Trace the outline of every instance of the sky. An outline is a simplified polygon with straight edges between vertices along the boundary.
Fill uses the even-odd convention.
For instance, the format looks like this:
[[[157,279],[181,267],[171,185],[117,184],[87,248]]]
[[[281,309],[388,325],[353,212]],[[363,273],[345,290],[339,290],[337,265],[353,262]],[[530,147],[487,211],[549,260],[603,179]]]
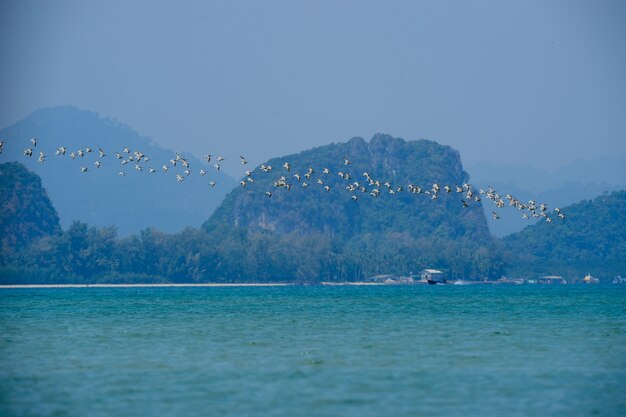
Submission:
[[[527,164],[540,168],[555,168],[583,158],[626,156],[626,1],[343,1],[131,1],[5,0],[0,3],[0,129],[13,123],[41,107],[71,104],[127,124],[164,147],[201,156],[208,152],[237,159],[241,153],[252,163],[357,136],[368,139],[378,131],[410,140],[428,138],[460,150],[465,165],[483,162]]]

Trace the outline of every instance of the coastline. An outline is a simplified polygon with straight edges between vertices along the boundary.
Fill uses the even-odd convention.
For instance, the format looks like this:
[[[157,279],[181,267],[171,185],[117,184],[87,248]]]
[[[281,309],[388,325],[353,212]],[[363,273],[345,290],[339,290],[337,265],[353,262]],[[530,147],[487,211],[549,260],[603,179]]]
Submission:
[[[0,289],[31,288],[132,288],[155,287],[268,287],[291,286],[295,284],[285,283],[184,283],[180,284],[172,283],[165,283],[161,284],[34,284],[30,285],[26,284],[0,285]]]

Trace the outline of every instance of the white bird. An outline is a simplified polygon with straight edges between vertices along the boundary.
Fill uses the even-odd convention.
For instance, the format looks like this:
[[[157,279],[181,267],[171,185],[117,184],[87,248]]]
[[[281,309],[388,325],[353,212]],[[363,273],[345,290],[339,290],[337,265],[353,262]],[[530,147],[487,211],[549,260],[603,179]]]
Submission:
[[[84,153],[82,149],[78,149],[80,150],[76,151],[76,155],[81,156],[79,157],[84,157]]]
[[[331,188],[327,185],[323,187],[326,192],[329,192]]]
[[[202,176],[206,175],[206,171],[203,169],[202,168],[199,172],[200,175]]]
[[[241,184],[243,188],[246,188],[247,182],[243,180],[239,182],[241,183],[239,184]]]
[[[291,166],[292,165],[288,162],[286,162],[283,164],[283,168],[284,168],[289,172],[290,172]]]
[[[207,162],[210,163],[211,161],[212,155],[208,154],[207,153],[204,157]]]
[[[344,158],[344,165],[350,165],[351,163],[347,157],[346,156],[342,157]]]
[[[352,194],[351,199],[356,202],[358,200],[358,196],[354,195],[353,196]]]
[[[208,184],[212,187],[213,187],[217,184],[213,181],[210,181]]]
[[[176,179],[178,182],[182,182],[184,181],[184,177],[182,175],[178,174],[176,174]]]
[[[247,160],[242,156],[240,154],[241,164],[243,165],[247,164]]]
[[[497,213],[492,211],[492,216],[494,220],[496,220],[500,218],[500,217]]]
[[[130,153],[129,148],[125,146],[124,145],[123,152],[126,153]]]
[[[247,170],[246,172],[245,170],[245,175],[248,177],[250,177],[252,173],[251,171]]]
[[[26,148],[25,150],[24,148],[24,155],[26,156],[30,156],[28,157],[32,156],[33,152],[34,151],[30,148]]]
[[[187,168],[184,172],[185,175],[188,176],[190,175],[191,171],[188,169]]]
[[[96,168],[100,168],[101,164],[103,164],[99,161],[97,161],[93,164],[96,165]]]
[[[299,182],[301,181],[301,177],[300,174],[296,173],[294,176],[297,180]]]
[[[224,157],[220,156],[219,155],[217,159],[219,163],[219,161],[222,161],[224,160]]]
[[[67,148],[65,147],[59,147],[55,153],[55,154],[60,155],[65,155]]]
[[[106,155],[102,148],[98,148],[99,152],[99,157],[101,158],[106,156]]]
[[[329,174],[330,172],[328,168],[323,168],[323,173],[325,174]]]
[[[126,173],[122,171],[121,171],[117,173],[119,174],[117,175],[122,176],[126,176]]]
[[[38,142],[37,138],[34,137],[30,139],[30,141],[33,145],[35,147],[37,146],[37,142]]]
[[[81,166],[81,172],[83,173],[88,171],[87,167],[86,167],[82,165]]]
[[[219,164],[215,164],[214,166],[217,171],[219,171],[221,167]]]
[[[168,167],[167,165],[163,165],[162,168],[163,171],[166,172],[167,172],[169,168]]]
[[[268,195],[268,198],[271,198],[272,194],[271,192],[267,191],[264,193],[267,197]]]
[[[143,170],[141,166],[137,164],[135,164],[135,170],[140,171],[142,171]]]
[[[85,150],[85,152],[90,153],[92,152],[92,148],[88,147],[86,147]]]
[[[123,157],[119,152],[115,152],[116,156],[116,159],[122,159]]]
[[[149,173],[154,173],[157,171],[151,167],[149,167]]]

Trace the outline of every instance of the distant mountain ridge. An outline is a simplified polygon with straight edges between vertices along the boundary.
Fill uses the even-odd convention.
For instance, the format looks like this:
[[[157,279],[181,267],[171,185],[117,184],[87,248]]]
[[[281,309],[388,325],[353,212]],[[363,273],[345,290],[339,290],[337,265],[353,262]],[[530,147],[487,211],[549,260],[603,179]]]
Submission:
[[[506,190],[525,202],[531,199],[538,201],[546,201],[554,207],[561,207],[575,203],[585,199],[592,199],[605,192],[611,192],[626,189],[626,157],[615,156],[594,159],[578,160],[565,166],[554,169],[540,169],[527,164],[506,164],[489,162],[475,163],[469,166],[473,183],[484,188],[490,185],[497,189]],[[533,224],[534,220],[526,221],[521,221],[518,213],[508,211],[502,213],[500,222],[489,222],[490,231],[496,236],[501,237],[520,231],[529,224]]]
[[[175,156],[175,152],[161,148],[148,138],[140,136],[128,126],[111,119],[103,118],[94,112],[80,110],[71,106],[39,109],[22,120],[0,131],[0,138],[6,142],[4,153],[0,157],[0,161],[19,161],[41,176],[43,184],[59,214],[62,226],[66,227],[76,219],[100,227],[115,225],[121,235],[136,233],[148,227],[154,227],[167,232],[182,230],[186,226],[199,226],[208,217],[224,196],[236,184],[232,178],[209,167],[205,162],[185,154],[191,165],[192,174],[182,184],[175,181],[174,166],[166,176],[161,170],[161,164],[167,164]],[[134,171],[134,164],[122,166],[115,156],[115,151],[121,152],[126,145],[131,151],[140,150],[152,159],[149,163],[145,163],[143,172]],[[88,146],[94,149],[93,153],[70,160],[69,153]],[[31,158],[23,156],[23,149],[33,146],[28,140],[33,137],[39,138]],[[97,148],[102,147],[108,156],[101,158],[102,167],[98,169],[93,164],[98,159]],[[46,157],[44,163],[36,163],[40,148],[44,150]],[[67,147],[67,154],[63,157],[53,154],[61,146]],[[203,167],[208,173],[206,177],[201,177],[196,173]],[[149,165],[158,171],[154,175],[147,172]],[[208,185],[210,179],[218,184],[213,188]],[[119,170],[127,173],[124,178],[118,175]],[[81,174],[81,164],[89,170]]]

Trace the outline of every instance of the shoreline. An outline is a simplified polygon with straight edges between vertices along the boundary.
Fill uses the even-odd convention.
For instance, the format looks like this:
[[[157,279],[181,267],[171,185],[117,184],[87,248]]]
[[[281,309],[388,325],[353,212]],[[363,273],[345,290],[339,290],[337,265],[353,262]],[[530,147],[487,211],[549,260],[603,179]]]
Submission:
[[[179,284],[173,283],[165,283],[161,284],[18,284],[0,285],[0,289],[33,288],[135,288],[154,287],[158,288],[165,287],[271,287],[292,286],[295,284],[285,283],[183,283]]]

